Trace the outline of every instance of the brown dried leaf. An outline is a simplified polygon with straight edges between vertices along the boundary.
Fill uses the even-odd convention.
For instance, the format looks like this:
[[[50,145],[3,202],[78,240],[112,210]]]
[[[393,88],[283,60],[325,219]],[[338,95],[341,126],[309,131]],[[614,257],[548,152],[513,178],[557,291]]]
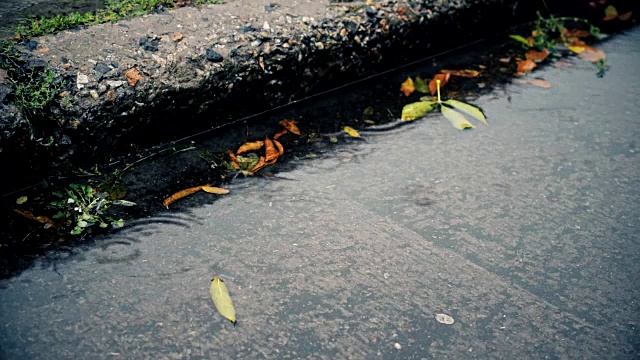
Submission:
[[[296,127],[297,121],[293,120],[281,120],[279,123],[286,129],[290,132],[297,135],[301,135],[301,133],[297,126]]]
[[[264,141],[255,141],[253,142],[248,142],[240,146],[236,152],[237,156],[248,152],[257,151],[261,149],[264,145]]]
[[[273,142],[278,151],[280,157],[281,156],[284,154],[284,149],[282,145],[279,141],[273,140]]]
[[[265,138],[264,142],[265,152],[265,160],[266,164],[272,164],[276,162],[279,156],[279,152],[276,148],[273,142],[273,141],[268,138]]]
[[[46,226],[46,227],[50,227],[54,228],[56,227],[54,222],[49,217],[45,216],[35,216],[31,211],[22,209],[13,209],[16,213],[30,220],[32,220],[40,223]]]
[[[440,87],[442,88],[448,81],[450,77],[450,74],[446,73],[442,73],[434,76],[434,78],[430,81],[429,85],[429,89],[430,89],[432,95],[436,95],[435,94],[437,90],[437,80],[440,80]]]
[[[265,167],[267,165],[265,161],[265,157],[263,156],[261,156],[258,162],[250,172],[251,175]]]
[[[406,96],[408,96],[412,94],[415,90],[414,83],[410,76],[401,84],[400,92],[401,91]]]
[[[125,76],[130,85],[131,86],[135,86],[137,82],[143,79],[142,75],[139,72],[136,68],[131,68],[125,72]]]
[[[477,77],[479,74],[479,72],[475,70],[466,69],[462,70],[448,70],[444,69],[440,71],[440,72],[444,74],[449,74],[453,76],[457,76],[461,77],[470,78]]]
[[[229,190],[224,188],[214,187],[206,185],[201,187],[204,192],[221,195],[228,194],[229,192]]]
[[[163,205],[168,209],[168,206],[172,203],[178,200],[202,190],[203,185],[190,188],[179,191],[167,198],[163,201]],[[207,184],[203,186],[211,186]]]
[[[606,54],[601,50],[592,47],[587,45],[588,46],[584,46],[584,50],[578,53],[578,56],[583,60],[591,62],[596,63],[602,60],[606,59]]]

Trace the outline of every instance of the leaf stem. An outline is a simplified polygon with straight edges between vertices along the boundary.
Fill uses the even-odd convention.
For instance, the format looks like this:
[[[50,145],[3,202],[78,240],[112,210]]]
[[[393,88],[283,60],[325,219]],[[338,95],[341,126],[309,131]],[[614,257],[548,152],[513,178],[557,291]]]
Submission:
[[[441,103],[440,90],[440,85],[441,81],[440,80],[436,80],[437,90],[437,102],[440,103]]]

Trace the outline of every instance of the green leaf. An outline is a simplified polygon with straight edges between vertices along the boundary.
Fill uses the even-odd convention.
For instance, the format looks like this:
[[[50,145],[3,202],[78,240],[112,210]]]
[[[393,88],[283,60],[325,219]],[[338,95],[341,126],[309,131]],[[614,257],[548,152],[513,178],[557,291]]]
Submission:
[[[89,226],[89,223],[88,222],[83,220],[79,220],[76,227],[79,228],[77,227],[81,228],[85,228]]]
[[[20,197],[16,200],[16,204],[20,204],[19,205],[23,204],[28,201],[28,197],[26,196],[22,196]]]
[[[509,35],[509,37],[523,44],[528,47],[529,47],[529,41],[525,38],[519,35]]]
[[[453,99],[448,100],[443,102],[446,104],[471,116],[480,121],[486,125],[488,125],[486,118],[482,111],[478,107]]]
[[[414,120],[421,117],[425,116],[429,112],[433,111],[435,102],[431,101],[420,101],[422,102],[417,102],[405,105],[402,111],[401,119],[407,121]]]
[[[456,111],[445,106],[442,106],[441,109],[442,114],[446,117],[455,128],[461,130],[468,128],[474,128],[474,125],[469,122],[462,114]]]
[[[236,313],[230,296],[226,286],[224,282],[218,277],[214,277],[211,283],[210,291],[212,299],[215,305],[217,310],[222,316],[230,321],[235,324],[236,322]]]
[[[414,81],[414,86],[415,90],[421,93],[430,93],[430,90],[427,82],[421,78],[420,77],[416,77]]]
[[[124,226],[124,221],[123,219],[120,219],[112,221],[112,225],[117,228],[120,228]]]
[[[76,226],[70,233],[70,234],[75,235],[81,234],[84,230],[83,228]]]

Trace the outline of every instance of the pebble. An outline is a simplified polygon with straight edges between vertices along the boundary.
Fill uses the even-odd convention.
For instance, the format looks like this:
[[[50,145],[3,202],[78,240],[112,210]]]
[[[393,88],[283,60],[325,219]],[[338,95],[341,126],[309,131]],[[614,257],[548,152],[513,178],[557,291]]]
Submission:
[[[207,48],[206,51],[206,56],[207,60],[214,62],[222,62],[224,58],[223,57],[222,55],[210,48]]]
[[[76,84],[78,89],[83,89],[85,85],[89,83],[89,81],[90,81],[88,76],[84,74],[78,73],[77,78]]]
[[[89,93],[94,100],[98,100],[99,99],[99,95],[97,91],[95,90],[90,90]]]
[[[124,85],[125,82],[123,81],[117,81],[109,80],[105,83],[111,88],[117,88],[123,85]]]

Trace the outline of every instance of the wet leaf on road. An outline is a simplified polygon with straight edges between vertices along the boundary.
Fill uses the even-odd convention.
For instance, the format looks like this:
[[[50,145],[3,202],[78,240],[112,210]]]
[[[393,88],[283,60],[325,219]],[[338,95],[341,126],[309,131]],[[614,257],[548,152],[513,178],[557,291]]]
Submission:
[[[444,100],[444,104],[448,104],[454,108],[474,117],[476,119],[487,125],[486,118],[482,111],[478,108],[472,105],[454,99],[450,99],[445,101]]]
[[[517,35],[510,35],[508,36],[515,40],[528,47],[534,46],[533,45],[533,37],[525,38],[523,36]]]
[[[468,128],[474,128],[475,126],[468,121],[462,114],[456,111],[445,106],[442,106],[441,109],[442,114],[445,116],[456,129],[462,130]]]
[[[276,162],[279,156],[280,155],[273,142],[273,141],[268,138],[265,138],[264,142],[265,152],[265,160],[266,164],[272,164]]]
[[[211,296],[215,306],[220,315],[229,320],[233,323],[236,324],[236,312],[234,307],[229,293],[224,281],[217,277],[213,277],[215,278],[211,281],[210,292]]]
[[[278,151],[279,156],[282,156],[284,153],[284,149],[282,145],[279,141],[275,140],[273,140],[273,143]]]
[[[420,101],[422,102],[417,102],[405,105],[402,111],[401,120],[410,121],[424,116],[429,112],[433,111],[435,104],[433,101]]]
[[[440,71],[440,72],[444,74],[451,74],[449,75],[455,76],[469,78],[477,77],[479,74],[479,72],[475,70],[466,69],[462,70],[448,70],[444,69]]]
[[[532,85],[544,88],[550,88],[552,87],[551,83],[545,80],[541,79],[521,78],[516,78],[518,79],[513,79],[513,82],[519,84],[525,84]]]
[[[353,128],[348,126],[344,126],[343,129],[344,132],[348,135],[352,137],[360,138],[360,135],[358,131]]]
[[[400,92],[401,91],[406,96],[408,96],[412,94],[415,90],[414,83],[410,76],[401,84]]]
[[[247,142],[240,146],[236,152],[236,154],[240,155],[249,152],[254,152],[259,150],[264,146],[264,142],[262,141],[256,141],[252,142]]]
[[[452,317],[446,314],[441,314],[436,314],[436,316],[435,317],[438,322],[443,324],[450,325],[454,323],[455,321]]]
[[[301,135],[301,133],[299,129],[296,124],[297,124],[297,121],[293,120],[281,120],[279,123],[286,129],[290,132],[297,135]]]
[[[186,189],[185,189],[175,193],[163,201],[163,205],[168,209],[168,206],[172,203],[178,200],[195,193],[201,190],[203,186],[198,186]],[[208,186],[210,185],[205,185]]]

